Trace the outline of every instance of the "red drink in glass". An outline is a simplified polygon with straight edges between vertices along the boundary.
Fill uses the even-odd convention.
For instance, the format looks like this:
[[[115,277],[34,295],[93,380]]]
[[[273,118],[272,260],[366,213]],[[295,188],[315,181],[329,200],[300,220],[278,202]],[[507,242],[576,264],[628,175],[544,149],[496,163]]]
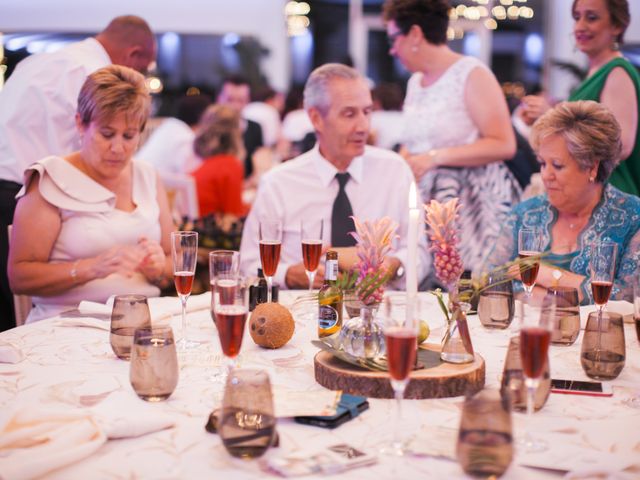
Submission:
[[[177,293],[180,295],[188,295],[191,293],[193,280],[194,276],[194,272],[188,271],[179,271],[174,273],[174,281]]]
[[[529,378],[539,378],[542,373],[547,356],[549,346],[551,337],[551,332],[546,329],[538,327],[528,327],[522,329],[520,333],[520,344],[522,365],[525,375]]]
[[[319,262],[321,256],[322,246],[322,240],[308,240],[302,239],[302,251],[304,264],[306,271],[313,272],[317,270]]]
[[[403,327],[393,327],[386,330],[385,335],[386,351],[389,370],[391,376],[393,380],[405,380],[415,364],[416,359],[417,337],[415,330]]]
[[[539,269],[539,261],[531,264],[521,264],[519,265],[521,279],[524,285],[531,287],[535,284],[537,277]],[[537,256],[541,254],[538,252],[527,251],[518,252],[521,259],[533,256]]]
[[[224,355],[232,358],[238,355],[241,347],[247,314],[246,308],[242,306],[228,306],[226,307],[218,307],[218,311],[215,313],[216,325],[221,345]]]
[[[605,305],[608,301],[612,288],[612,282],[606,281],[592,281],[591,285],[595,305]]]
[[[271,241],[263,240],[265,241],[260,241],[259,247],[260,251],[260,256],[264,275],[267,277],[273,277],[277,269],[280,256],[281,242]]]

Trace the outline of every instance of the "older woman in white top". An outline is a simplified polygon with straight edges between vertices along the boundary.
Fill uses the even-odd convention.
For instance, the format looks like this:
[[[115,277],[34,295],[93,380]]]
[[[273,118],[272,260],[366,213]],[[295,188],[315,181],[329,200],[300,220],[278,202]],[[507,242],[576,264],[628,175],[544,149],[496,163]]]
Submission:
[[[150,98],[142,75],[126,67],[112,65],[96,71],[87,78],[79,94],[76,123],[81,136],[80,150],[63,157],[51,156],[38,161],[26,170],[24,184],[16,210],[11,240],[8,271],[13,293],[33,295],[34,308],[26,322],[51,316],[76,306],[83,299],[103,302],[113,294],[137,293],[153,296],[159,295],[159,286],[171,279],[170,234],[174,226],[170,215],[165,190],[152,167],[132,159],[149,113]]]

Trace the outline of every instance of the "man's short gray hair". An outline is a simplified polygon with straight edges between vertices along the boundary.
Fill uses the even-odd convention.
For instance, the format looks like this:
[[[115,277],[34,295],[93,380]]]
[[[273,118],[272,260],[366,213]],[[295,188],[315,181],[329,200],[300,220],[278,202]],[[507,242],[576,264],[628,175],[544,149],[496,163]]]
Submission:
[[[333,63],[329,63],[321,66],[312,71],[305,85],[303,96],[303,101],[304,109],[316,108],[325,116],[330,107],[329,88],[329,82],[334,79],[363,79],[357,70],[344,64]]]

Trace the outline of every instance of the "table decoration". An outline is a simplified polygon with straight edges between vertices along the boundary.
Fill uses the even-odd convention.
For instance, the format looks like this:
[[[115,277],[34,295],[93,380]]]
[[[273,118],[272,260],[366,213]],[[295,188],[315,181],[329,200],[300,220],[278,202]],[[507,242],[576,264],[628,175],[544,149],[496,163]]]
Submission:
[[[449,303],[451,315],[444,309],[447,317],[448,327],[442,342],[441,358],[445,361],[453,363],[467,363],[473,361],[474,353],[466,317],[466,313],[471,305],[459,296],[458,283],[463,271],[463,264],[457,247],[458,239],[458,231],[455,223],[460,207],[457,198],[454,198],[443,204],[435,200],[424,206],[427,214],[426,221],[430,229],[431,249],[434,255],[434,266],[437,278],[445,285],[449,294]],[[441,296],[439,300],[442,303]]]
[[[354,270],[340,276],[338,284],[343,291],[351,291],[355,298],[351,297],[346,308],[359,308],[360,316],[351,319],[344,324],[341,330],[339,342],[342,348],[352,355],[368,358],[376,357],[384,353],[384,340],[381,328],[375,322],[375,314],[383,297],[385,286],[392,276],[385,263],[387,254],[392,250],[392,243],[396,236],[397,224],[388,217],[384,217],[374,221],[365,221],[361,222],[353,216],[356,232],[350,232],[357,242],[356,247],[359,260]]]
[[[261,347],[272,349],[277,349],[283,346],[290,340],[294,333],[295,327],[295,323],[293,317],[287,308],[277,303],[263,303],[256,306],[251,315],[249,325],[249,332],[254,342]]]

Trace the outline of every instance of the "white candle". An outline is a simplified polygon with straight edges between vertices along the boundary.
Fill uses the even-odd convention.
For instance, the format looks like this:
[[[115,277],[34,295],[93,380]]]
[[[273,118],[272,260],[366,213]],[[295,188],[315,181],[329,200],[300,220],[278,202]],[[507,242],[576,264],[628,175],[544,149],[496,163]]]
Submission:
[[[417,207],[417,191],[415,182],[412,182],[409,192],[408,204],[409,206],[409,222],[407,244],[408,251],[407,258],[407,265],[405,266],[406,280],[407,306],[412,305],[414,299],[417,293],[417,283],[418,241],[418,235],[420,216],[420,211]]]

